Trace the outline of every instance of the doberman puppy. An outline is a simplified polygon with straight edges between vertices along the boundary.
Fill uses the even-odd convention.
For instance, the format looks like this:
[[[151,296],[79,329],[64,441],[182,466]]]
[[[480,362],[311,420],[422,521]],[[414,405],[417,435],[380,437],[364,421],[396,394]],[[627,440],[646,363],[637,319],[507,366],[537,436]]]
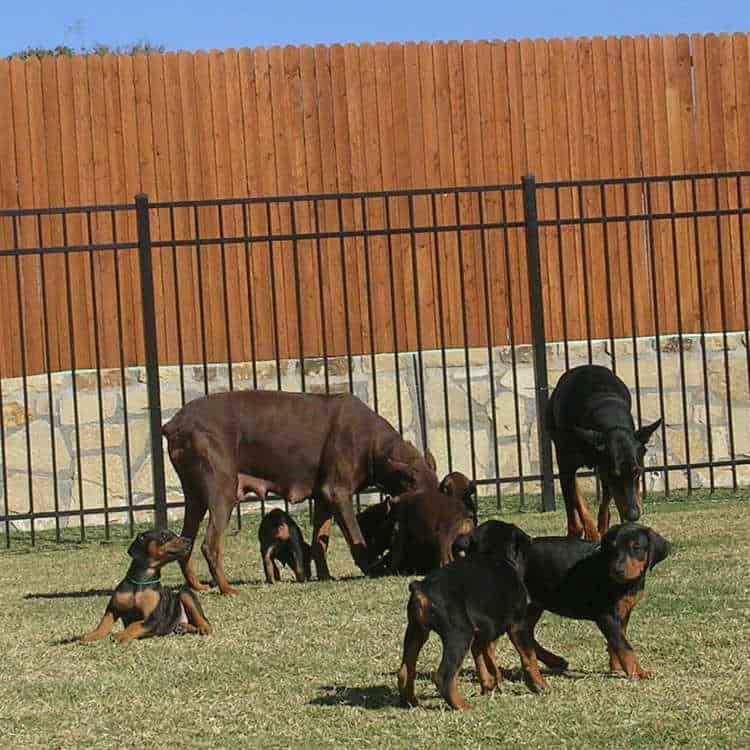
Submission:
[[[372,560],[377,561],[390,549],[395,523],[395,515],[393,511],[395,504],[394,499],[387,495],[382,502],[369,505],[357,514],[357,520]],[[371,567],[368,574],[373,572]]]
[[[518,571],[516,556],[523,553],[523,546],[530,543],[527,536],[507,523],[508,528],[503,545],[505,553],[497,556],[482,555],[458,560],[428,575],[424,580],[410,583],[411,594],[407,609],[408,623],[404,639],[402,662],[398,675],[399,694],[402,706],[416,706],[418,702],[414,690],[414,683],[418,656],[431,631],[435,631],[442,641],[443,649],[441,663],[432,677],[440,693],[452,708],[459,710],[470,708],[458,690],[457,673],[466,655],[471,647],[483,694],[496,688],[504,677],[495,659],[495,641],[506,632],[519,654],[527,685],[534,693],[543,691],[549,687],[539,671],[526,619],[527,593]]]
[[[534,629],[543,611],[548,610],[564,617],[595,622],[607,640],[611,671],[623,670],[630,678],[646,678],[650,674],[642,669],[627,636],[627,629],[632,609],[643,596],[646,573],[670,554],[671,545],[655,531],[639,524],[624,524],[613,526],[598,543],[564,537],[539,537],[532,540],[516,526],[516,539],[509,541],[508,523],[489,521],[479,526],[473,535],[473,544],[468,559],[507,555],[509,546],[515,550],[515,558],[530,598],[527,617],[528,636],[539,660],[553,670],[567,670],[568,662],[544,648],[535,640]]]
[[[209,634],[211,629],[197,598],[189,588],[184,587],[178,591],[162,588],[160,578],[161,568],[169,562],[182,559],[190,553],[191,541],[169,531],[149,530],[138,535],[127,550],[132,560],[125,578],[116,587],[97,627],[82,637],[81,642],[91,642],[106,638],[119,618],[123,619],[125,626],[123,630],[113,635],[115,641],[125,643],[134,639],[178,633],[197,633],[203,635]]]
[[[169,456],[184,488],[186,507],[182,534],[194,541],[204,515],[209,512],[209,523],[202,551],[221,593],[235,596],[238,592],[229,585],[224,569],[224,533],[238,496],[250,489],[261,497],[272,491],[292,503],[314,498],[312,552],[319,580],[331,578],[326,559],[333,517],[341,528],[357,565],[366,572],[371,562],[352,504],[352,494],[373,485],[394,496],[419,488],[438,488],[433,459],[402,438],[396,430],[358,398],[349,394],[324,395],[255,390],[212,394],[187,403],[161,428],[167,440]],[[181,563],[186,582],[197,591],[205,588],[198,579],[190,558]]]
[[[641,516],[639,481],[644,469],[643,462],[647,442],[661,423],[661,419],[636,431],[631,412],[631,395],[626,385],[610,369],[597,365],[583,365],[572,369],[563,374],[549,399],[546,415],[547,428],[555,445],[561,485],[567,513],[568,535],[595,541],[609,529],[609,501],[613,496],[621,521],[636,522]],[[595,469],[601,481],[602,492],[597,529],[580,493],[576,480],[576,471],[583,466]]]
[[[475,525],[478,525],[478,507],[476,494],[477,490],[476,483],[461,472],[455,471],[446,475],[441,482],[439,488],[442,493],[458,498],[462,500],[471,514]]]
[[[642,669],[627,636],[627,628],[632,610],[643,597],[646,573],[670,554],[672,546],[653,529],[637,524],[627,523],[614,526],[602,537],[600,544],[569,538],[535,538],[526,556],[524,578],[531,600],[528,615],[530,634],[538,659],[552,669],[567,669],[567,662],[539,645],[534,636],[534,629],[543,611],[548,610],[564,617],[595,622],[607,641],[611,671],[624,671],[629,678],[648,678],[650,674]]]
[[[392,512],[395,522],[390,554],[390,572],[394,574],[403,571],[405,560],[409,559],[409,568],[421,573],[446,565],[454,560],[454,545],[460,538],[471,534],[474,528],[472,515],[463,498],[458,498],[436,490],[422,490],[401,495]]]
[[[303,582],[311,578],[311,546],[305,542],[299,527],[289,514],[280,509],[273,509],[263,517],[259,527],[258,535],[266,582],[270,584],[280,580],[280,573],[276,564],[277,560],[292,569],[298,582]]]

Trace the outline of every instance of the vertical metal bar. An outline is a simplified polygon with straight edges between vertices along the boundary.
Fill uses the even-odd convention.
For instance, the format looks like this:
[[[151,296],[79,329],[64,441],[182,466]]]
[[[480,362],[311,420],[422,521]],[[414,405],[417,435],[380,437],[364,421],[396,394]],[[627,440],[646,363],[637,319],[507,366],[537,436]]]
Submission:
[[[584,306],[586,315],[586,333],[588,353],[588,361],[590,365],[593,360],[592,339],[591,304],[589,290],[589,278],[585,224],[581,220],[580,227],[580,233],[583,275]],[[583,219],[585,215],[582,186],[578,185],[577,189],[579,213],[579,217]]]
[[[370,256],[370,249],[368,233],[367,206],[366,200],[363,195],[360,199],[361,218],[364,238],[364,253],[368,319],[369,339],[373,389],[373,403],[375,412],[379,411],[379,405],[377,388],[376,343],[374,329],[375,323],[373,313]]]
[[[631,228],[628,186],[623,184],[624,198],[624,209],[626,220],[626,239],[628,258],[628,278],[631,313],[631,326],[632,330],[631,339],[633,350],[634,376],[634,383],[636,404],[637,422],[640,427],[642,423],[642,413],[640,383],[640,374],[638,362],[638,333],[637,310],[635,292],[634,269],[632,242],[632,232]],[[642,494],[646,492],[645,473],[641,476]]]
[[[525,230],[530,299],[536,394],[537,420],[540,466],[542,477],[542,495],[543,511],[555,510],[551,442],[547,432],[545,419],[548,395],[545,328],[541,267],[539,248],[539,232],[537,216],[536,185],[534,175],[528,175],[523,178]]]
[[[19,341],[21,353],[22,386],[23,392],[26,452],[28,478],[28,485],[31,519],[30,523],[32,543],[34,543],[34,521],[32,453],[30,430],[30,419],[28,393],[26,347],[26,329],[23,311],[22,274],[21,270],[20,257],[15,255],[16,291],[19,319]],[[16,217],[12,220],[13,230],[14,250],[19,248],[19,241]],[[53,433],[51,443],[53,447],[55,443]],[[55,473],[53,481],[56,481],[56,471]]]
[[[43,324],[47,379],[48,406],[50,423],[52,465],[55,478],[53,483],[54,495],[56,541],[61,541],[61,532],[59,498],[59,492],[57,480],[57,463],[55,438],[54,411],[54,401],[52,379],[52,369],[50,349],[49,322],[49,315],[43,314]],[[45,255],[43,251],[43,237],[41,215],[37,214],[37,222],[38,242],[40,250],[40,265],[41,299],[46,309],[47,295],[46,275],[45,266]]]
[[[696,265],[696,278],[698,289],[700,320],[700,332],[703,380],[704,403],[706,410],[706,430],[708,454],[710,491],[713,492],[715,488],[715,481],[712,431],[711,426],[711,418],[706,347],[706,316],[703,298],[702,258],[698,214],[698,204],[696,178],[691,178],[692,207],[694,212],[693,219]]]
[[[257,379],[257,359],[255,333],[255,324],[253,308],[254,292],[252,285],[253,278],[252,273],[252,262],[248,208],[248,204],[243,204],[242,208],[243,224],[243,233],[247,279],[248,300],[247,298],[248,312],[248,320],[250,340],[253,380],[253,388],[257,389],[258,384]]]
[[[93,250],[88,249],[89,269],[91,277],[91,298],[93,314],[95,360],[97,387],[97,394],[99,421],[99,436],[101,451],[102,485],[103,494],[105,529],[105,539],[110,540],[110,527],[106,449],[104,424],[103,395],[101,367],[101,357],[99,337],[99,317],[97,299],[96,275]],[[87,240],[89,245],[93,244],[92,216],[90,210],[86,212],[87,234]]]
[[[398,323],[396,313],[395,282],[394,276],[393,247],[391,230],[390,203],[387,194],[384,198],[389,266],[390,293],[391,311],[393,330],[394,362],[394,368],[396,384],[396,397],[398,425],[399,432],[403,437],[403,413],[401,396],[400,379],[399,351],[398,340]]]
[[[689,433],[688,406],[685,370],[685,358],[683,344],[684,328],[682,306],[682,299],[677,238],[677,231],[675,213],[674,182],[669,180],[669,208],[671,215],[671,234],[675,280],[675,293],[677,304],[677,314],[679,349],[679,360],[681,383],[681,394],[683,417],[683,437],[685,444],[685,461],[688,465],[687,478],[688,495],[692,493],[692,479],[689,467],[691,463]]]
[[[725,258],[722,226],[719,185],[718,178],[714,176],[714,195],[716,212],[716,221],[719,257],[719,286],[724,368],[726,390],[727,420],[732,482],[733,491],[737,491],[737,475],[734,433],[734,425],[732,403],[727,329],[729,324],[728,320],[725,281],[725,273],[724,266]]]
[[[321,320],[321,338],[323,365],[325,393],[330,394],[330,387],[328,367],[327,338],[327,330],[325,308],[324,281],[322,255],[322,247],[320,233],[319,202],[316,198],[314,201],[314,229],[316,245],[316,254],[318,278],[319,301]]]
[[[499,479],[500,471],[497,426],[497,408],[496,404],[493,347],[493,321],[490,282],[490,274],[485,224],[484,201],[484,193],[478,192],[478,198],[480,233],[480,242],[482,261],[485,317],[490,394],[494,462],[495,468],[495,478],[496,498],[499,499],[501,485]]]
[[[610,262],[610,253],[607,216],[605,184],[600,184],[600,192],[601,218],[603,237],[603,251],[605,266],[605,277],[607,309],[608,317],[609,338],[613,371],[616,373],[616,357],[614,327],[614,316],[611,284],[612,280]]]
[[[736,182],[737,205],[740,212],[738,216],[738,224],[740,244],[740,255],[742,279],[742,302],[745,342],[746,366],[746,370],[748,385],[748,391],[750,394],[750,315],[748,309],[747,276],[747,264],[746,260],[744,224],[742,211],[744,210],[742,193],[741,188],[741,179],[737,175]]]
[[[296,309],[298,328],[298,345],[300,370],[301,388],[302,392],[306,392],[305,365],[303,324],[300,277],[299,248],[298,245],[295,212],[295,202],[290,200],[289,205],[291,228],[291,232],[294,237],[292,241]]]
[[[469,430],[471,461],[471,476],[476,478],[476,447],[473,418],[469,345],[468,319],[466,305],[466,300],[462,298],[461,306],[465,369],[467,392],[467,403],[469,422]],[[459,270],[459,288],[462,290],[466,288],[464,276],[464,262],[459,192],[454,192],[454,207],[457,231],[456,229]]]
[[[561,277],[560,282],[561,298],[560,302],[561,308],[562,329],[564,345],[564,350],[565,370],[570,369],[569,343],[567,317],[566,281],[563,272],[565,266],[564,257],[563,228],[559,223],[555,227],[557,236],[558,261]],[[554,189],[555,205],[555,218],[559,222],[561,218],[559,186]]]
[[[204,296],[202,262],[202,254],[198,206],[193,206],[193,213],[195,233],[195,243],[199,305],[201,332],[202,365],[203,369],[204,392],[207,396],[209,391],[208,386],[207,340]]]
[[[272,228],[272,216],[270,203],[266,203],[266,213],[268,241],[268,254],[270,275],[273,325],[274,349],[276,369],[277,388],[278,392],[282,390],[281,379],[281,372],[279,342],[278,313],[277,305],[276,284],[276,279],[273,249]]]
[[[502,213],[505,279],[508,296],[508,306],[509,339],[511,358],[511,368],[513,388],[514,415],[516,430],[516,454],[519,476],[519,491],[521,508],[525,507],[525,481],[523,471],[523,455],[521,441],[520,408],[518,394],[517,361],[515,343],[515,319],[513,301],[513,288],[510,270],[510,251],[507,202],[506,193],[502,192]]]
[[[161,407],[155,310],[148,196],[142,193],[135,196],[137,221],[143,324],[149,409],[153,488],[155,511],[155,523],[158,528],[167,528],[166,494],[161,429]]]
[[[339,232],[341,270],[345,334],[346,352],[350,392],[354,393],[353,380],[351,334],[349,310],[348,288],[346,266],[346,258],[343,218],[343,209],[342,200],[339,196],[337,199],[337,208]]]
[[[224,319],[226,342],[228,381],[229,390],[233,392],[233,363],[230,320],[227,273],[226,254],[226,242],[220,242],[220,251],[222,279],[224,310]],[[217,203],[219,234],[222,241],[225,237],[222,205]],[[239,515],[239,503],[237,507]]]
[[[659,392],[660,413],[663,419],[665,413],[662,356],[660,341],[660,327],[656,257],[656,249],[653,236],[653,214],[651,192],[651,182],[646,182],[646,202],[647,224],[646,222],[650,261],[653,296],[654,328],[656,347],[658,392]],[[667,431],[663,428],[662,437],[665,494],[669,496],[670,492],[668,462]]]
[[[116,248],[113,253],[116,304],[117,312],[121,391],[123,405],[125,448],[125,475],[128,493],[127,498],[129,532],[131,536],[134,532],[134,513],[132,483],[132,473],[128,411],[127,387],[123,329],[123,323],[119,261],[119,252]],[[110,210],[112,237],[112,242],[117,243],[117,231],[115,210]]]
[[[76,455],[76,464],[78,475],[79,503],[80,537],[81,542],[86,540],[82,468],[80,438],[80,427],[77,388],[75,340],[75,326],[73,318],[72,297],[72,289],[70,273],[69,253],[64,253],[64,263],[66,287],[66,303],[68,323],[68,331],[70,351],[72,396],[74,415],[74,420]],[[67,215],[62,213],[62,223],[63,245],[68,246]]]
[[[175,298],[175,311],[177,327],[178,358],[180,378],[180,383],[181,405],[184,406],[185,402],[184,357],[182,322],[182,311],[180,301],[179,278],[177,259],[177,249],[176,244],[172,244],[172,265],[174,278]],[[176,234],[174,212],[174,207],[170,205],[169,212],[170,234],[172,242],[176,243]]]
[[[436,275],[436,293],[439,323],[441,358],[441,366],[443,386],[444,411],[448,468],[448,472],[453,472],[453,464],[450,423],[450,413],[448,393],[448,381],[445,322],[442,293],[442,278],[440,258],[440,238],[441,234],[438,229],[436,198],[434,192],[431,196],[431,216],[433,228],[434,246],[434,255]]]
[[[417,401],[420,413],[419,417],[422,436],[422,447],[425,452],[428,448],[428,437],[425,398],[424,373],[421,326],[421,306],[419,290],[419,272],[417,258],[417,249],[414,216],[414,205],[413,196],[410,192],[408,196],[408,210],[412,273],[414,288],[414,301],[417,349],[415,378],[417,391]]]

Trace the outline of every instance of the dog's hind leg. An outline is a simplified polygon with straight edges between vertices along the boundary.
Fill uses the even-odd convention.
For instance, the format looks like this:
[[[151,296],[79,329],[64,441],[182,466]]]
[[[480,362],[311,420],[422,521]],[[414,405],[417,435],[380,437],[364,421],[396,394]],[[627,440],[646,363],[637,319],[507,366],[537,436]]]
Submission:
[[[429,635],[429,630],[414,618],[410,611],[408,624],[404,639],[402,661],[398,674],[398,686],[401,705],[405,707],[416,707],[418,703],[414,690],[416,666],[419,654]]]
[[[565,671],[568,667],[568,662],[563,658],[549,651],[540,645],[535,637],[535,628],[543,610],[533,605],[529,605],[527,612],[527,629],[530,635],[537,658],[549,668],[558,671]]]
[[[584,539],[592,541],[597,541],[600,537],[591,515],[575,478],[574,477],[573,482],[575,493],[575,511],[579,519],[579,528],[582,527]]]
[[[522,667],[527,685],[532,692],[542,692],[550,688],[539,671],[534,645],[533,638],[527,628],[527,625],[523,625],[513,626],[508,630],[508,636],[516,649],[520,657]]]
[[[234,505],[236,485],[236,474],[219,474],[215,473],[206,481],[208,494],[211,499],[211,503],[209,507],[209,522],[205,541],[202,546],[202,550],[212,575],[222,594],[230,596],[237,596],[238,592],[230,586],[224,571],[224,536]]]
[[[193,544],[206,511],[206,505],[201,495],[188,489],[187,482],[182,482],[185,493],[185,512],[181,536],[189,538]],[[186,558],[179,561],[185,580],[191,588],[198,591],[207,590],[208,586],[201,584],[197,576],[192,547],[190,553]]]
[[[466,710],[473,707],[465,701],[458,688],[458,672],[469,650],[474,635],[470,626],[459,630],[451,629],[447,637],[441,636],[443,643],[443,652],[440,664],[433,676],[433,680],[439,691],[451,707],[456,710]]]
[[[498,683],[497,676],[497,668],[493,656],[489,652],[489,644],[476,637],[471,645],[472,656],[474,658],[476,671],[481,687],[482,695],[492,691],[496,688]]]

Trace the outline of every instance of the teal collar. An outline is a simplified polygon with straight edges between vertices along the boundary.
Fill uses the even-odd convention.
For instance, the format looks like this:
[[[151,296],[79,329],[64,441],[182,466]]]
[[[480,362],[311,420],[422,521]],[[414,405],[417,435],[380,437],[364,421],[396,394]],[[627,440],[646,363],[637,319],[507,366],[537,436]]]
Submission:
[[[145,586],[157,583],[160,583],[160,576],[152,579],[142,580],[135,580],[129,576],[126,576],[126,579],[131,583],[136,586]]]

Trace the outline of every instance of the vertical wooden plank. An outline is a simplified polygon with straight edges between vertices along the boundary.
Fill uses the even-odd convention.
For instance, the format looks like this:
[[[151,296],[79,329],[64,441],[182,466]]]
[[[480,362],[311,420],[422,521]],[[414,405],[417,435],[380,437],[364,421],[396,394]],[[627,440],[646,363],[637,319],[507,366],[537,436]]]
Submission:
[[[526,138],[521,52],[520,43],[510,40],[506,45],[507,85],[507,95],[509,103],[512,182],[519,183],[524,175],[528,173],[528,164]],[[510,231],[509,256],[511,265],[509,276],[514,292],[514,344],[530,343],[530,312],[525,245],[523,239],[518,232]],[[508,197],[508,221],[518,221],[523,219],[523,202],[519,191],[513,191]]]
[[[539,148],[538,153],[537,180],[549,181],[557,179],[555,157],[555,139],[554,134],[558,126],[553,119],[553,101],[551,75],[550,46],[544,39],[538,39],[533,42],[536,78]],[[540,250],[542,254],[542,272],[546,335],[549,340],[557,340],[562,327],[561,292],[561,269],[558,261],[557,244],[557,232],[562,229],[554,227],[543,227],[540,233]],[[550,190],[542,190],[539,194],[539,208],[540,216],[547,218],[554,216],[555,210],[554,192]],[[556,97],[563,102],[565,97]]]
[[[447,44],[437,43],[432,46],[435,95],[437,114],[438,149],[440,185],[453,186],[457,184],[452,116],[451,85]],[[440,233],[438,240],[440,245],[438,257],[441,270],[441,288],[438,292],[443,300],[446,340],[446,347],[458,347],[462,342],[462,324],[459,307],[454,303],[461,293],[458,266],[456,237],[454,233]],[[452,196],[438,196],[437,203],[438,214],[437,221],[444,225],[455,224],[455,213]]]
[[[152,131],[152,165],[154,180],[152,201],[170,200],[172,195],[172,180],[170,166],[170,133],[167,110],[169,97],[165,88],[166,69],[166,55],[151,54],[146,57],[146,78],[143,85],[148,86],[150,98],[150,116]],[[156,308],[160,363],[173,365],[179,362],[178,332],[176,322],[175,277],[170,248],[162,248],[153,252],[155,285],[158,289],[158,298]],[[169,240],[172,232],[168,211],[160,211],[151,227],[152,235],[162,240]],[[179,90],[178,84],[171,94]]]
[[[14,130],[14,113],[10,67],[8,60],[0,60],[0,101],[5,102],[6,106],[0,107],[0,185],[0,209],[18,208],[18,183],[20,179],[16,169],[16,140]],[[0,371],[5,378],[19,374],[14,359],[18,359],[18,355],[14,354],[13,337],[13,330],[18,328],[18,320],[10,314],[10,305],[8,304],[0,321]],[[9,301],[16,299],[15,270],[15,261],[11,258],[1,258],[0,263],[0,292],[3,300]],[[11,218],[0,218],[0,249],[11,249],[14,245],[14,237],[13,224]],[[34,336],[35,345],[31,342],[27,346],[29,364],[35,368],[40,366],[42,353],[38,347],[39,339]],[[29,264],[25,262],[23,275],[25,281]],[[31,307],[39,307],[33,299]]]
[[[62,187],[64,204],[68,206],[82,206],[79,182],[79,163],[87,157],[78,154],[77,132],[84,135],[86,126],[85,117],[78,118],[75,103],[72,61],[70,57],[60,56],[56,60],[60,117],[60,135],[62,163]],[[94,311],[91,305],[91,281],[87,256],[81,253],[75,253],[69,256],[69,264],[71,283],[71,301],[72,323],[75,334],[73,342],[76,366],[81,369],[94,367]],[[81,214],[73,214],[67,217],[66,225],[69,244],[81,245],[87,241],[87,235],[85,217]]]
[[[40,156],[46,161],[46,169],[43,173],[47,181],[47,202],[36,204],[42,206],[64,206],[64,198],[60,133],[60,113],[55,59],[49,57],[42,59],[40,66],[40,92],[43,99],[42,108],[43,118],[40,124],[43,129],[43,150]],[[59,291],[66,289],[65,264],[62,256],[58,255],[50,258],[48,263],[46,312],[52,316],[50,329],[54,328],[57,346],[51,345],[53,352],[57,351],[57,369],[69,369],[71,364],[71,353],[68,324],[67,296]],[[51,217],[43,222],[46,242],[51,245],[59,246],[63,243],[62,220],[58,217]]]
[[[237,50],[229,49],[224,52],[226,84],[227,117],[231,176],[231,197],[245,198],[249,194],[245,156],[246,153],[242,103],[244,93],[242,88],[239,64],[239,56]],[[235,324],[232,329],[232,351],[234,359],[239,362],[246,362],[251,360],[250,329],[247,311],[248,291],[251,275],[246,268],[246,261],[243,243],[231,247],[231,257],[227,259],[228,273],[236,276],[236,299],[230,299],[230,309],[234,311]],[[241,208],[236,207],[230,210],[236,237],[245,234]]]
[[[368,190],[377,191],[383,189],[383,169],[381,163],[381,136],[379,128],[378,92],[375,46],[365,45],[360,48],[360,77],[362,88],[362,113],[364,132],[365,165]],[[388,272],[387,243],[385,237],[372,237],[369,242],[370,256],[370,281],[369,290],[372,297],[371,305],[375,351],[387,351],[392,347],[393,325],[388,304],[390,297],[390,286]],[[377,199],[370,199],[366,206],[368,227],[380,229],[385,225],[384,201]]]
[[[116,61],[120,98],[120,108],[123,155],[123,166],[125,202],[131,202],[140,189],[140,155],[136,106],[133,60],[132,56],[118,55]],[[127,252],[122,259],[122,300],[124,315],[125,331],[142,331],[142,310],[140,288],[140,277],[136,252]],[[143,336],[127,336],[125,340],[125,355],[129,364],[143,363],[145,358]],[[135,242],[137,234],[134,222],[127,222],[124,238]]]

